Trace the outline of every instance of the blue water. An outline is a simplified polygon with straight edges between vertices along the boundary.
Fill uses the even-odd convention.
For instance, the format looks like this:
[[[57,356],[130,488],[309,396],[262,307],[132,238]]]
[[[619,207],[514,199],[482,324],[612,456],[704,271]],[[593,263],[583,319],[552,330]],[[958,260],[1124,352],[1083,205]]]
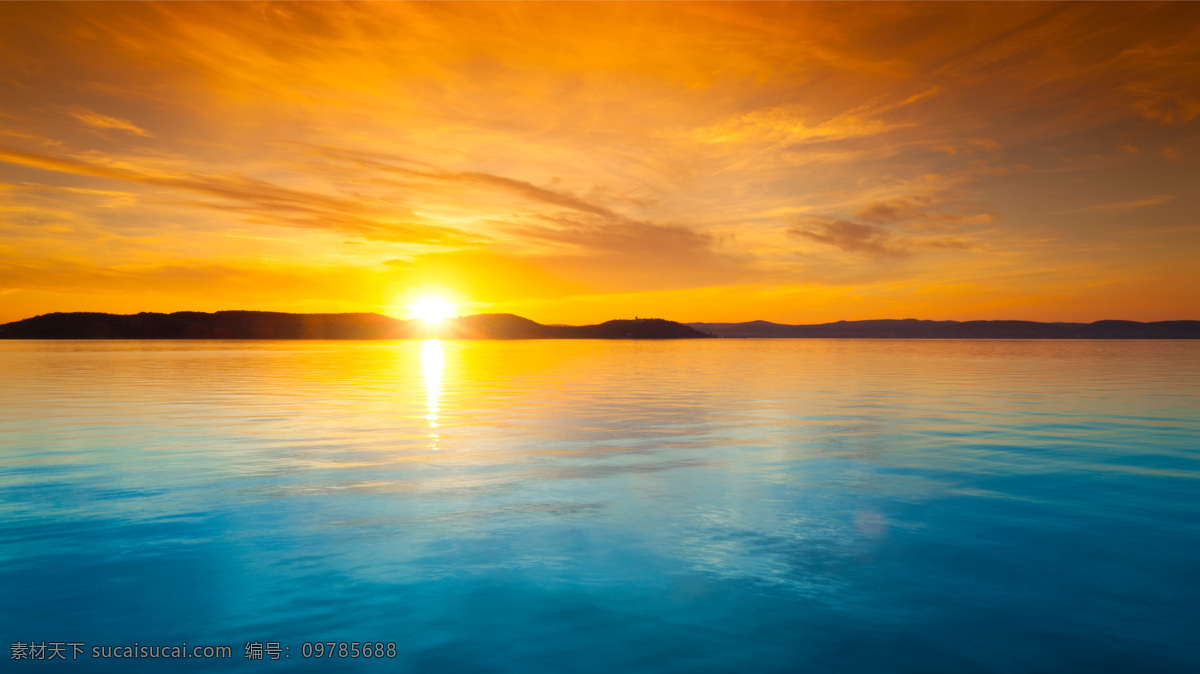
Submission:
[[[71,671],[768,672],[1189,672],[1200,664],[1200,342],[707,340],[703,341],[335,342],[0,342],[0,640],[85,644]],[[229,660],[92,659],[92,648],[135,644],[231,646]],[[395,643],[393,658],[304,659],[304,644],[318,641]],[[246,642],[278,643],[288,657],[270,663],[244,659]],[[0,655],[16,671],[53,668]]]

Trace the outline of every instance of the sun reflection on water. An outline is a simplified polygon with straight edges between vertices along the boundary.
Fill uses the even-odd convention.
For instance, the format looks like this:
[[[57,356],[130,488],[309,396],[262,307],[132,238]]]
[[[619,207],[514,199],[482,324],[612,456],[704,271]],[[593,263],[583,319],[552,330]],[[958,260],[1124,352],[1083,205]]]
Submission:
[[[423,342],[420,352],[422,372],[426,389],[426,418],[430,430],[429,437],[430,442],[427,446],[431,449],[437,449],[438,435],[435,430],[439,427],[439,398],[442,384],[445,354],[442,342],[436,339],[430,339]]]

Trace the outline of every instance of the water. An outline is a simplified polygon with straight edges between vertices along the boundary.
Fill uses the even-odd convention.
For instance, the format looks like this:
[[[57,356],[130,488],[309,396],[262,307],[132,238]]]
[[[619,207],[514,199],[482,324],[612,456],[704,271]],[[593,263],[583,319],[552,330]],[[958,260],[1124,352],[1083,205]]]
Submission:
[[[62,668],[81,671],[725,672],[1182,672],[1200,670],[1200,342],[707,340],[703,341],[335,342],[0,342],[0,637],[5,642],[82,642],[86,653]],[[90,649],[135,644],[231,646],[228,660],[104,660]],[[394,659],[304,659],[305,642],[394,642]],[[245,660],[245,643],[280,643],[280,662]],[[47,663],[9,662],[13,670],[47,670]]]

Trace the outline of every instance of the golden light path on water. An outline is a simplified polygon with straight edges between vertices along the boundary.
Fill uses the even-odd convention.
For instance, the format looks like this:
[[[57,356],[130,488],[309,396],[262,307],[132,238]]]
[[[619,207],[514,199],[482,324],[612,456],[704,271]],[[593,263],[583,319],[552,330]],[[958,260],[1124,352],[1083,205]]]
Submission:
[[[442,384],[445,354],[442,342],[436,339],[430,339],[423,342],[420,353],[422,372],[426,389],[426,403],[427,413],[425,417],[430,429],[429,437],[430,442],[427,446],[431,449],[437,449],[438,434],[434,432],[438,427],[439,397]]]

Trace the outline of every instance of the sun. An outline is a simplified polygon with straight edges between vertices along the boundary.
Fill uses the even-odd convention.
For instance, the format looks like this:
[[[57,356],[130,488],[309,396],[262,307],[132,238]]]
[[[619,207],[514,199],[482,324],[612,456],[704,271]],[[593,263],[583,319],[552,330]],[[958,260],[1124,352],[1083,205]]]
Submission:
[[[429,324],[435,324],[445,319],[456,315],[457,307],[447,300],[437,297],[424,297],[407,306],[411,317],[420,319]]]

